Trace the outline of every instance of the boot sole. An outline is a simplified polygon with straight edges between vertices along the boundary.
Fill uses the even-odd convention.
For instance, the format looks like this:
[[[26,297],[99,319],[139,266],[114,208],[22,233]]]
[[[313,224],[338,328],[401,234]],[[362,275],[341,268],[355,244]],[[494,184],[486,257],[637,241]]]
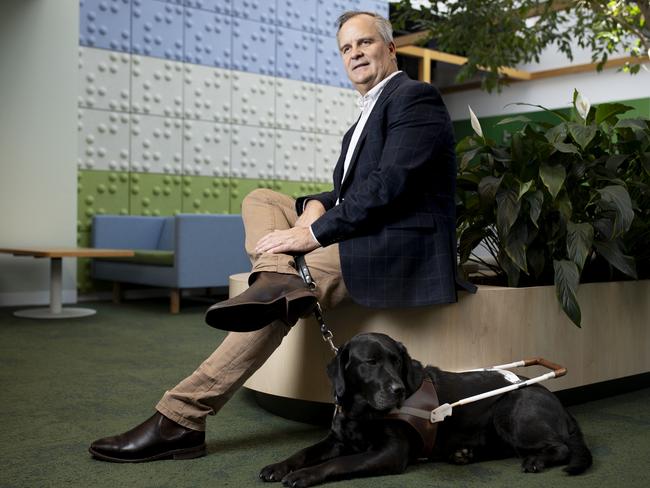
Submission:
[[[97,459],[110,462],[121,463],[138,463],[169,459],[178,460],[186,460],[206,456],[207,454],[206,444],[194,447],[167,451],[147,458],[129,459],[119,458],[106,455],[89,448],[89,452]]]
[[[247,332],[258,330],[268,325],[275,320],[281,320],[291,326],[295,324],[299,318],[309,313],[316,305],[316,297],[301,290],[286,295],[270,302],[262,303],[257,302],[243,303],[221,308],[217,307],[210,310],[206,313],[205,320],[208,325],[221,330]]]

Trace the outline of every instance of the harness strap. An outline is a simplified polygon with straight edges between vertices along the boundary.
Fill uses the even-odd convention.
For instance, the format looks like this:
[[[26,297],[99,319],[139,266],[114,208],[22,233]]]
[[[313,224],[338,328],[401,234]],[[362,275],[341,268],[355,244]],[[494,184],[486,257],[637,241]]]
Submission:
[[[431,378],[425,378],[420,387],[416,392],[406,399],[403,405],[400,409],[395,409],[387,414],[385,418],[403,421],[410,425],[417,433],[421,441],[422,448],[418,457],[425,458],[429,458],[432,454],[436,439],[438,424],[430,421],[430,412],[439,406],[439,400]]]

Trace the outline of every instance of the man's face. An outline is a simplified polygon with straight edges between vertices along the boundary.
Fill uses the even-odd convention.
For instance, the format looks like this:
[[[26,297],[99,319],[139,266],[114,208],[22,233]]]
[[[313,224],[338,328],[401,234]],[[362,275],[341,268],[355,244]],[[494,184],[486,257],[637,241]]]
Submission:
[[[371,89],[396,70],[395,60],[396,56],[396,49],[394,43],[386,44],[378,32],[374,19],[367,15],[357,15],[346,22],[339,31],[337,39],[339,44],[339,48],[348,77],[363,96]]]

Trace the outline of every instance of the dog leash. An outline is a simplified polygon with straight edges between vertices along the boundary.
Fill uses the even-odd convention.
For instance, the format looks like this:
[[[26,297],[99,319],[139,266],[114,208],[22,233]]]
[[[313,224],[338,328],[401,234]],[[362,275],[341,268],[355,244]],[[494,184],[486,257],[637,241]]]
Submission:
[[[328,343],[334,354],[337,354],[338,349],[333,342],[333,334],[330,329],[326,326],[323,315],[321,306],[317,299],[314,311],[314,315],[319,325],[321,334],[324,342]],[[293,257],[302,279],[311,291],[315,290],[316,286],[317,286],[311,275],[303,254]]]

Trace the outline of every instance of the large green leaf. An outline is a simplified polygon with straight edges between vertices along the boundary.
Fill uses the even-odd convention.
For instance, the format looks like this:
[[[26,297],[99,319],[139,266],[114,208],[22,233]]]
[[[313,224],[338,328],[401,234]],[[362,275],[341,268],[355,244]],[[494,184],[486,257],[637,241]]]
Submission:
[[[495,198],[503,177],[498,178],[491,176],[487,176],[482,178],[478,185],[478,192],[482,200],[489,203],[493,202]]]
[[[541,213],[544,199],[543,194],[540,190],[536,190],[535,192],[526,194],[523,200],[527,201],[530,207],[530,218],[534,225],[538,228],[538,220]]]
[[[571,320],[576,326],[581,327],[581,310],[576,296],[579,283],[579,273],[577,265],[573,261],[563,260],[553,260],[556,294],[558,299],[564,311]]]
[[[516,224],[507,235],[505,245],[505,249],[512,262],[524,272],[528,273],[526,254],[526,246],[528,238],[528,230],[525,223]]]
[[[514,264],[505,251],[499,254],[499,262],[500,266],[506,273],[508,280],[508,286],[513,287],[517,287],[519,282],[520,274],[520,268]]]
[[[570,221],[567,224],[567,248],[568,256],[573,262],[577,264],[578,268],[582,271],[586,259],[591,251],[593,241],[594,231],[592,225],[588,223],[574,223]]]
[[[616,219],[614,229],[614,237],[628,230],[634,218],[634,213],[630,197],[625,187],[618,185],[612,185],[597,190],[600,194],[603,201],[611,204],[616,212]]]
[[[628,154],[616,154],[607,158],[606,168],[611,171],[616,171],[621,164],[628,158]]]
[[[580,155],[580,152],[577,147],[573,144],[569,143],[557,142],[553,142],[552,145],[554,148],[563,153],[567,153],[567,154],[571,153],[573,154]]]
[[[648,130],[648,121],[641,119],[623,119],[619,120],[615,127],[618,128],[629,128],[635,131],[639,131],[643,132]]]
[[[528,118],[520,115],[521,116],[508,117],[503,119],[499,121],[496,125],[502,125],[509,124],[514,122],[518,122],[527,123],[531,121],[532,120]]]
[[[597,106],[596,109],[596,123],[599,124],[611,118],[610,122],[616,122],[617,120],[616,115],[623,113],[633,109],[632,107],[618,103],[605,103]]]
[[[469,258],[472,252],[489,233],[485,225],[473,225],[462,232],[458,241],[458,250],[461,264],[466,262]]]
[[[566,169],[561,165],[550,166],[543,164],[540,167],[539,173],[540,177],[554,199],[556,198],[564,183],[566,176]]]
[[[597,131],[597,127],[591,124],[589,125],[584,125],[576,123],[568,123],[569,132],[578,145],[584,150],[593,139],[595,136]]]
[[[527,251],[527,259],[533,274],[534,278],[539,278],[543,272],[546,264],[544,252],[542,248],[538,247],[530,247]]]
[[[521,197],[527,193],[530,189],[534,182],[533,180],[530,180],[526,182],[518,182],[519,184],[518,198],[521,199]]]
[[[497,202],[497,226],[500,236],[505,237],[518,217],[521,206],[521,202],[518,197],[517,192],[513,190],[500,190],[497,194],[496,198]]]
[[[598,254],[604,258],[614,267],[625,274],[636,279],[637,277],[636,267],[634,259],[630,256],[625,255],[621,249],[621,245],[617,239],[612,241],[594,241],[594,246]]]
[[[546,131],[545,136],[547,140],[551,143],[556,143],[556,142],[560,143],[564,141],[568,133],[567,123],[562,123],[557,125],[556,125]]]
[[[555,201],[558,210],[560,214],[563,218],[565,222],[569,221],[572,217],[573,213],[573,206],[567,192],[563,191],[558,197]]]
[[[478,147],[473,149],[472,149],[462,154],[461,159],[460,169],[465,170],[469,164],[484,148],[482,147]]]

